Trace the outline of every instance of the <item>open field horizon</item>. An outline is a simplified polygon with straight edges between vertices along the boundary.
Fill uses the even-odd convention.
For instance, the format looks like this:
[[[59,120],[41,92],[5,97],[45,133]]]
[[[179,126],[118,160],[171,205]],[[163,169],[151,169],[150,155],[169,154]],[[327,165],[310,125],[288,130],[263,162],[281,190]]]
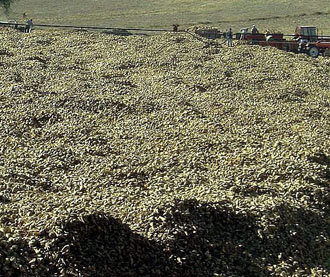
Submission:
[[[196,0],[176,1],[171,0],[161,1],[128,1],[101,0],[91,1],[75,0],[68,2],[63,0],[57,1],[22,0],[13,2],[8,19],[21,19],[24,12],[37,23],[45,23],[68,24],[102,26],[130,28],[138,27],[159,28],[171,28],[172,24],[177,23],[183,28],[195,25],[210,25],[225,29],[231,27],[238,30],[243,27],[249,27],[256,23],[261,30],[270,29],[290,33],[294,31],[296,25],[316,25],[325,34],[330,34],[330,6],[329,1],[318,1],[318,5],[311,5],[309,1],[293,1],[279,0],[268,2],[261,0],[252,1],[248,3],[242,0],[231,1],[227,0],[221,1],[209,0],[201,2]],[[0,12],[0,18],[5,18],[4,14]]]

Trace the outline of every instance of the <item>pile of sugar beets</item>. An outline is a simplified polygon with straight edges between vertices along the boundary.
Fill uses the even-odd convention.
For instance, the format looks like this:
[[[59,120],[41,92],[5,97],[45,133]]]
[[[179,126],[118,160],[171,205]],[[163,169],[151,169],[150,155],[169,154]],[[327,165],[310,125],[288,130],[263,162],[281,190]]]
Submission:
[[[204,43],[185,33],[165,33],[153,36],[119,36],[96,33],[37,30],[28,35],[9,29],[1,28],[0,34],[0,276],[325,276],[330,274],[330,87],[329,76],[330,60],[321,56],[317,59],[257,46],[239,45],[227,49],[223,40]]]

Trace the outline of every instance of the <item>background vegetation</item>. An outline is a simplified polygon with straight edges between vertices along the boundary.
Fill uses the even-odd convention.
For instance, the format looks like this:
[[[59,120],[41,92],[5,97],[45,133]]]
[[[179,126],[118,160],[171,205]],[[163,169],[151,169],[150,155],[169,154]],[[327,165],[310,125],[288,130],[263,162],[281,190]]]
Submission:
[[[311,24],[316,25],[326,33],[330,33],[329,26],[330,21],[329,17],[330,7],[328,0],[319,0],[316,5],[307,0],[297,1],[277,0],[273,1],[257,0],[250,1],[236,0],[208,0],[204,1],[190,0],[137,1],[125,0],[120,1],[112,0],[101,0],[95,1],[77,0],[67,1],[61,0],[55,1],[26,0],[15,2],[12,6],[11,19],[20,19],[24,11],[37,22],[48,23],[74,24],[131,27],[170,27],[174,22],[186,26],[201,24],[218,26],[222,28],[232,27],[235,29],[256,24],[262,29],[271,28],[287,32],[292,32],[297,24],[307,25]]]

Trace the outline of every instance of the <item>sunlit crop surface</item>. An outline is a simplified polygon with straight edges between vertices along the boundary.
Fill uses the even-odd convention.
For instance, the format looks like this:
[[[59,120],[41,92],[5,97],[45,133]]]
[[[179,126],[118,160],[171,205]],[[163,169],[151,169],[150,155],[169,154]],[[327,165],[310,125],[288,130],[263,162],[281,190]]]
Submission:
[[[316,59],[271,48],[243,45],[227,48],[221,40],[208,46],[185,33],[166,33],[150,37],[136,36],[124,37],[86,32],[40,31],[25,34],[9,29],[0,29],[0,275],[9,276],[301,276],[324,276],[330,273],[329,183],[330,179],[330,112],[329,59],[321,57]]]

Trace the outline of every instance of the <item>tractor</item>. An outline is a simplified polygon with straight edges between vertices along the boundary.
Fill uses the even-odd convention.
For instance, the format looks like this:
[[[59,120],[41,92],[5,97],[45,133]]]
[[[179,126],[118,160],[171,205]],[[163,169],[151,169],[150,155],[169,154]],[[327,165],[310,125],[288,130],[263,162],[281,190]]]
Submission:
[[[296,29],[295,33],[294,38],[299,44],[298,48],[298,52],[304,52],[311,56],[312,57],[318,57],[320,53],[323,54],[329,51],[330,47],[330,37],[323,37],[318,35],[318,32],[316,27],[312,26],[297,26]]]
[[[250,44],[255,44],[263,46],[271,46],[283,50],[298,53],[306,53],[310,56],[316,58],[321,54],[325,54],[330,51],[330,36],[323,37],[318,35],[317,27],[312,26],[297,26],[292,40],[288,40],[284,38],[285,35],[281,33],[273,34],[264,34],[260,33],[254,34],[249,33],[244,35],[244,40],[250,41]]]

